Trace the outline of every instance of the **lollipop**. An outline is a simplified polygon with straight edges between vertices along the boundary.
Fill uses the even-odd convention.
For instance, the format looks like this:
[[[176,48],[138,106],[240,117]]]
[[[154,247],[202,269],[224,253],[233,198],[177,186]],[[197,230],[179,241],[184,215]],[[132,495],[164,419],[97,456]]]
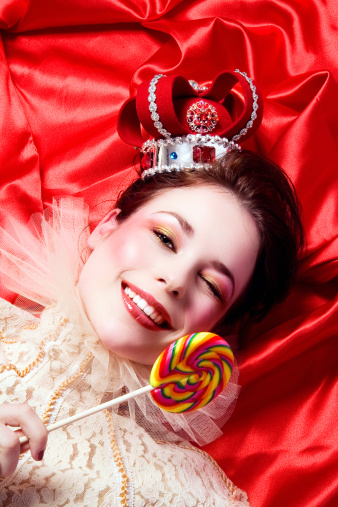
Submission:
[[[158,406],[166,411],[178,413],[195,410],[204,406],[217,396],[227,384],[231,375],[234,360],[232,352],[227,342],[216,334],[205,332],[200,332],[183,337],[172,344],[158,357],[151,371],[150,384],[144,387],[65,419],[46,426],[48,432],[52,431],[117,404],[121,403],[139,395],[150,391],[153,399]],[[19,439],[21,444],[26,443],[29,439],[24,436]]]
[[[230,347],[225,340],[215,334],[207,332],[201,332],[188,335],[171,344],[157,359],[152,369],[150,377],[150,384],[156,389],[151,392],[151,396],[157,405],[168,412],[184,412],[196,410],[206,405],[220,393],[230,379],[234,361],[233,354]]]

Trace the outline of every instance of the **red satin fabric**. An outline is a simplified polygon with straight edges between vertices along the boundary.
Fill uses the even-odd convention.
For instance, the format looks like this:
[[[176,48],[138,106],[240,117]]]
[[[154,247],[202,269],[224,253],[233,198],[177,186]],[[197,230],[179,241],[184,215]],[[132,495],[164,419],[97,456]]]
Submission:
[[[129,171],[136,152],[120,140],[116,133],[117,114],[122,104],[139,83],[159,72],[181,74],[202,84],[212,80],[221,70],[238,68],[254,78],[262,90],[265,106],[262,124],[254,138],[246,142],[246,146],[268,156],[284,167],[295,183],[302,205],[308,248],[301,265],[297,283],[289,297],[258,325],[248,326],[243,332],[243,347],[239,354],[242,390],[234,414],[224,429],[224,436],[207,448],[235,483],[246,490],[254,507],[334,507],[338,504],[337,481],[337,359],[336,339],[338,328],[337,296],[338,164],[337,144],[338,12],[336,0],[254,0],[184,0],[123,0],[97,0],[93,3],[85,0],[2,0],[0,6],[1,48],[0,96],[1,102],[0,131],[0,219],[3,226],[10,214],[27,221],[32,212],[43,210],[55,195],[83,195],[93,209],[93,219],[106,210],[107,202],[97,208],[97,202],[112,201],[120,190],[134,175]]]

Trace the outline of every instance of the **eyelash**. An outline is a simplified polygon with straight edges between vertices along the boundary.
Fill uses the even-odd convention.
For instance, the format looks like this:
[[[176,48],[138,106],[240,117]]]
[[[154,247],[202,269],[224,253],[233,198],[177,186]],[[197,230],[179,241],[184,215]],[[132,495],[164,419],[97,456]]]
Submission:
[[[205,278],[202,276],[201,278],[205,281],[208,287],[211,291],[219,300],[223,301],[223,297],[222,294],[216,285],[215,285],[206,278]]]
[[[175,253],[176,253],[177,249],[175,241],[173,237],[171,235],[169,230],[163,229],[153,228],[153,232],[156,237],[160,242],[162,244],[167,248]]]
[[[171,236],[170,231],[165,229],[153,228],[152,232],[161,244],[168,249],[175,253],[177,252],[177,249],[174,238]],[[205,282],[208,288],[212,293],[216,297],[221,301],[223,301],[223,296],[217,285],[216,285],[211,282],[206,278],[200,275],[202,280]]]

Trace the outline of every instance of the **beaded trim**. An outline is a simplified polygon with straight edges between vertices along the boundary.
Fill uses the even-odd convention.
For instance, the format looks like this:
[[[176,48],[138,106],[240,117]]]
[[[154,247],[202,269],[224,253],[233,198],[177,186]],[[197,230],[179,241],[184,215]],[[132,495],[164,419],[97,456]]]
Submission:
[[[236,135],[232,137],[233,142],[234,141],[238,141],[243,135],[247,134],[248,130],[252,127],[254,122],[257,118],[258,102],[258,95],[256,92],[256,88],[253,83],[253,80],[247,76],[246,72],[241,72],[238,68],[234,71],[240,74],[246,79],[249,84],[251,91],[252,91],[253,103],[252,111],[250,120],[249,120],[244,128]]]
[[[7,338],[7,337],[0,329],[0,341],[1,341],[6,344],[12,344],[16,343],[20,340],[20,336],[18,335],[17,337],[13,338]],[[26,329],[34,330],[38,328],[39,327],[39,323],[36,323],[32,324],[28,324],[21,328],[20,331],[21,332]],[[6,321],[6,316],[4,319],[6,323]],[[6,326],[6,324],[5,323],[5,328]]]
[[[119,447],[115,437],[113,426],[112,415],[108,410],[104,410],[104,414],[106,419],[107,425],[107,431],[111,449],[113,453],[115,463],[121,476],[121,488],[119,496],[121,506],[128,507],[128,478],[123,461]]]
[[[156,174],[160,174],[178,172],[183,171],[187,172],[192,171],[204,169],[211,169],[211,164],[204,163],[198,164],[194,164],[186,165],[182,164],[178,165],[179,164],[156,166],[153,168],[143,171],[141,177],[143,179],[147,179],[145,178],[153,176]]]
[[[188,447],[181,444],[176,444],[183,449],[188,449],[201,455],[208,461],[212,464],[215,470],[221,477],[226,487],[230,494],[233,499],[238,500],[238,496],[241,492],[226,475],[224,471],[220,467],[218,464],[209,454],[202,450],[197,448]]]
[[[236,500],[238,499],[238,494],[242,492],[234,484],[226,475],[224,471],[220,467],[216,461],[206,452],[201,449],[183,444],[177,443],[177,447],[194,452],[203,456],[206,460],[210,462],[215,470],[223,481],[232,498]],[[163,440],[157,439],[153,439],[159,444],[163,444],[168,445],[168,442]]]
[[[25,377],[29,373],[31,372],[34,367],[36,367],[39,362],[44,358],[46,353],[45,350],[45,346],[48,341],[54,339],[58,332],[58,328],[45,338],[40,344],[38,349],[38,353],[35,359],[28,365],[24,368],[20,370],[16,365],[11,363],[4,365],[0,366],[0,374],[4,372],[4,371],[8,371],[12,370],[21,378]],[[57,326],[65,326],[69,319],[65,318]],[[16,343],[16,341],[9,341],[1,340],[5,343],[10,344]],[[32,328],[30,329],[36,329],[36,325],[32,325],[35,327],[26,326],[22,329]]]
[[[166,75],[158,74],[150,81],[150,85],[148,89],[149,93],[148,99],[149,103],[149,110],[155,127],[161,135],[168,139],[171,139],[171,133],[164,128],[157,111],[156,98],[156,90],[158,81]],[[253,104],[251,116],[245,127],[236,135],[232,137],[232,141],[238,141],[243,135],[247,134],[248,130],[252,127],[254,122],[257,118],[258,102],[258,96],[256,88],[253,82],[252,78],[248,77],[246,72],[242,72],[238,69],[234,70],[244,77],[248,83],[252,92]],[[189,83],[192,87],[194,89],[199,92],[209,89],[205,86],[199,87],[196,81],[190,80]]]
[[[157,113],[156,96],[156,89],[158,81],[163,77],[167,77],[162,74],[158,74],[150,81],[150,85],[148,89],[149,93],[148,99],[149,103],[149,110],[151,114],[151,117],[154,122],[154,125],[160,134],[167,138],[171,138],[171,134],[167,130],[163,128],[163,125],[160,120],[159,114]]]
[[[93,356],[92,353],[88,353],[80,365],[78,369],[72,376],[65,380],[55,389],[53,393],[50,397],[46,408],[41,418],[45,425],[49,422],[50,418],[55,407],[55,405],[58,399],[69,386],[80,376],[84,374],[88,366],[88,363],[92,360]]]

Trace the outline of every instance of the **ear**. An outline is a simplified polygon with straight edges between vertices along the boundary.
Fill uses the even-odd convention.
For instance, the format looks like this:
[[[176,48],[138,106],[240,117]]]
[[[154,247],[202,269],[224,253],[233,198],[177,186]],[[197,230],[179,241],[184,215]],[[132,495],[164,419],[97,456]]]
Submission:
[[[103,218],[96,227],[90,235],[87,243],[90,249],[94,250],[97,245],[101,243],[103,239],[116,229],[118,225],[116,218],[120,212],[120,209],[114,209]]]

